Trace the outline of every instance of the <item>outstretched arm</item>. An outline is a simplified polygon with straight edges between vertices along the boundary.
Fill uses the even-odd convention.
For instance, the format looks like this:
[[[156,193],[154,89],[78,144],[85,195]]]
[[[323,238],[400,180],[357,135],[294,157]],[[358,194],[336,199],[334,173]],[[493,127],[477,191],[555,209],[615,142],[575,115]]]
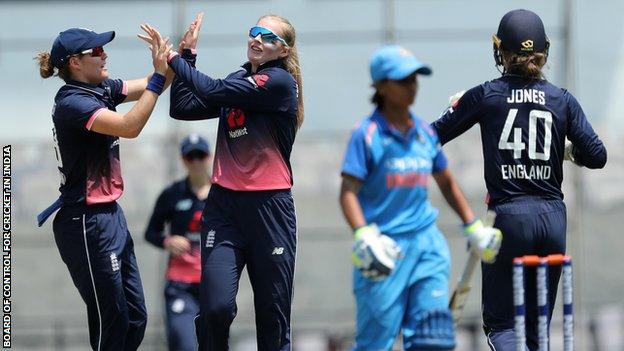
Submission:
[[[127,138],[134,138],[138,136],[145,125],[151,114],[159,96],[162,92],[166,83],[165,75],[168,69],[167,65],[166,56],[171,47],[168,42],[161,37],[159,33],[155,31],[148,25],[143,25],[140,27],[149,34],[152,42],[150,49],[152,53],[153,64],[155,71],[146,87],[142,92],[140,98],[127,114],[121,114],[111,110],[105,109],[100,109],[94,113],[88,124],[88,128],[93,131],[103,134]]]

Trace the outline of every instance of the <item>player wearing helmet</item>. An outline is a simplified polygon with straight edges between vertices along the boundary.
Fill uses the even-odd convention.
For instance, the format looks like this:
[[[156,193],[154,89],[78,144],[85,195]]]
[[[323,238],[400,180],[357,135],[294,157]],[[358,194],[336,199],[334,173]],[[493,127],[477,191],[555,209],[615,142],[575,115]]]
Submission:
[[[569,92],[553,85],[544,78],[542,71],[548,56],[549,42],[542,22],[538,15],[530,11],[521,9],[508,12],[501,20],[497,33],[493,38],[496,67],[502,67],[501,77],[472,88],[452,104],[440,118],[432,124],[444,145],[476,124],[480,125],[489,208],[497,213],[495,227],[500,228],[505,234],[497,261],[492,264],[482,264],[482,280],[483,320],[490,347],[494,350],[515,350],[514,319],[512,288],[512,258],[528,254],[543,255],[565,252],[566,210],[561,189],[564,157],[589,168],[601,168],[606,164],[607,155],[605,147],[592,128],[578,102]],[[526,313],[527,346],[529,350],[537,350],[537,326],[536,289],[534,280],[527,280]],[[553,267],[549,272],[549,319],[552,314],[561,269]],[[572,147],[565,148],[566,136],[572,143]]]

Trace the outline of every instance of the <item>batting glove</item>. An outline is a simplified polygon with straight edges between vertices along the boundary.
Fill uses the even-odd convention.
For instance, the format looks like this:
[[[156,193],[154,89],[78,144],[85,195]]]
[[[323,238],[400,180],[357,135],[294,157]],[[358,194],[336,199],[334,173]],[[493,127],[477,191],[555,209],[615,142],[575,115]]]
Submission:
[[[457,103],[464,94],[467,91],[463,90],[449,97],[449,105],[450,107],[454,107],[458,104]]]
[[[395,267],[396,261],[400,255],[400,249],[397,243],[388,236],[381,234],[377,226],[372,224],[357,229],[354,234],[355,239],[355,243],[353,247],[352,258],[354,263],[361,271],[366,278],[376,281],[381,280],[389,276]]]
[[[564,152],[564,160],[573,162],[575,164],[579,166],[581,166],[579,163],[578,164],[574,155],[574,147],[572,143],[568,143],[565,147]]]
[[[498,229],[491,226],[492,225],[485,226],[481,220],[476,220],[464,226],[464,232],[468,239],[471,249],[480,257],[483,262],[490,263],[494,262],[499,251],[502,240],[502,232]]]

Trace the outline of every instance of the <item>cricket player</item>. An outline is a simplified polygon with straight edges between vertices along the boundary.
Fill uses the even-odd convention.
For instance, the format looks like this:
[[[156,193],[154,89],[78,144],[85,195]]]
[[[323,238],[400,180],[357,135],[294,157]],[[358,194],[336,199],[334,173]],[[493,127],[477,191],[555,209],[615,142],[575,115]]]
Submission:
[[[498,259],[492,264],[482,265],[482,294],[484,330],[492,350],[515,350],[514,319],[512,288],[512,259],[526,254],[543,256],[554,253],[564,253],[566,248],[566,209],[560,187],[563,179],[562,164],[566,158],[579,165],[594,169],[604,167],[607,160],[606,149],[592,128],[579,104],[570,92],[553,85],[545,79],[542,70],[547,61],[550,44],[540,17],[531,11],[519,9],[511,11],[504,15],[494,36],[494,56],[496,65],[502,67],[502,76],[468,90],[432,125],[444,145],[478,123],[481,131],[485,179],[489,197],[488,207],[497,213],[495,225],[505,233]],[[527,279],[526,304],[527,346],[529,350],[537,350],[537,316],[535,279]],[[549,270],[549,294],[550,318],[554,307],[561,267],[554,267]],[[535,269],[529,271],[528,277],[535,277]],[[565,146],[566,137],[571,141],[570,147]]]
[[[200,350],[227,350],[230,326],[236,314],[236,296],[241,273],[246,265],[253,291],[258,351],[289,351],[292,347],[291,328],[290,324],[296,249],[296,214],[291,190],[293,179],[290,163],[290,156],[296,133],[303,122],[303,105],[301,80],[294,28],[287,19],[274,15],[263,16],[250,28],[247,40],[247,63],[224,79],[214,79],[196,70],[196,46],[201,20],[201,13],[190,26],[183,39],[182,54],[171,53],[169,63],[176,75],[172,88],[170,113],[172,117],[185,120],[219,118],[219,122],[212,178],[212,184],[203,213],[201,244],[202,273],[200,287],[200,311],[195,323]]]
[[[474,215],[448,167],[448,161],[441,149],[435,131],[409,110],[416,97],[418,85],[417,75],[431,75],[431,69],[417,60],[408,50],[396,45],[382,47],[375,52],[370,62],[370,73],[376,91],[373,100],[377,108],[353,130],[343,163],[340,203],[346,219],[353,231],[355,240],[353,258],[355,264],[353,287],[357,306],[355,351],[390,350],[398,334],[402,332],[405,350],[452,350],[455,346],[453,322],[449,308],[448,281],[451,261],[445,238],[435,224],[438,212],[428,201],[427,182],[432,175],[450,207],[457,213],[464,225],[464,230],[473,250],[486,262],[492,262],[496,257],[502,234],[498,229],[484,226]]]
[[[123,193],[124,184],[121,175],[119,152],[119,137],[132,138],[137,137],[148,120],[159,96],[168,84],[165,75],[168,71],[166,55],[171,46],[145,24],[143,29],[148,33],[154,68],[154,73],[144,78],[133,80],[110,79],[106,65],[107,55],[103,47],[114,38],[115,32],[97,33],[83,28],[72,28],[60,33],[53,43],[51,52],[42,52],[37,56],[41,76],[46,79],[56,73],[65,83],[56,94],[52,114],[55,150],[61,177],[60,198],[38,216],[39,227],[53,213],[58,210],[53,223],[54,237],[60,254],[87,308],[90,343],[93,350],[137,350],[143,338],[147,319],[143,290],[135,256],[133,242],[122,210],[116,201]],[[116,112],[116,105],[131,101],[138,101],[126,114]]]
[[[197,340],[195,334],[194,319],[199,311],[199,285],[201,274],[200,245],[201,216],[211,184],[209,170],[212,159],[208,141],[200,135],[194,133],[184,138],[180,147],[183,164],[188,174],[183,179],[175,182],[169,186],[159,195],[145,233],[145,239],[155,246],[167,250],[170,254],[166,270],[165,301],[166,331],[170,351],[197,351]]]

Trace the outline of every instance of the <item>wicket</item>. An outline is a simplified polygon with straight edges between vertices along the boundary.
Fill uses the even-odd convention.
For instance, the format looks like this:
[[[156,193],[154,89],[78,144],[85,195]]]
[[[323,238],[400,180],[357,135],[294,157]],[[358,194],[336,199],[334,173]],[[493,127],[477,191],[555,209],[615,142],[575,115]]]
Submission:
[[[514,328],[516,337],[516,351],[526,351],[526,345],[524,270],[524,266],[537,266],[536,278],[538,313],[538,339],[540,351],[549,351],[548,313],[549,309],[548,292],[548,266],[562,265],[563,320],[564,351],[573,351],[573,297],[572,274],[572,257],[561,254],[553,254],[545,257],[533,256],[526,256],[518,257],[513,260],[513,292],[515,320]]]

